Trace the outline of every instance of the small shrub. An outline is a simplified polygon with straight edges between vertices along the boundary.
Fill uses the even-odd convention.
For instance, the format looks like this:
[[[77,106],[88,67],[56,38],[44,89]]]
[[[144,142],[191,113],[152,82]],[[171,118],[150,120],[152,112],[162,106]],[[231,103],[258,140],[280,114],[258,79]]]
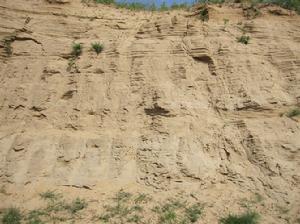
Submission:
[[[131,3],[125,2],[119,2],[115,4],[117,5],[116,6],[120,8],[123,8],[134,11],[141,10],[145,10],[147,9],[147,5],[144,4],[139,2],[129,2]]]
[[[82,53],[82,45],[79,43],[74,43],[72,47],[72,55],[76,57],[80,56]]]
[[[253,19],[255,18],[261,14],[260,10],[256,7],[256,3],[251,3],[251,5],[249,7],[245,8],[243,12],[245,17],[248,19]]]
[[[257,193],[255,193],[255,196],[254,203],[261,203],[264,199],[264,198],[261,194]]]
[[[220,223],[223,224],[257,224],[258,222],[259,215],[257,213],[253,212],[249,212],[239,215],[228,215],[227,217],[223,218],[220,219]]]
[[[221,29],[224,31],[226,31],[227,24],[229,23],[229,19],[223,19],[224,25],[225,26]]]
[[[5,211],[2,219],[2,223],[5,224],[20,224],[21,222],[22,216],[19,210],[20,209],[14,208],[10,208]]]
[[[248,42],[249,44],[250,38],[249,36],[242,35],[241,37],[237,38],[237,41],[240,43],[246,44],[247,46]]]
[[[161,215],[160,220],[159,224],[160,223],[162,224],[175,223],[177,220],[177,216],[175,212],[176,211],[170,210],[165,212]]]
[[[97,42],[96,43],[92,43],[91,46],[93,50],[97,53],[97,55],[103,51],[103,45]]]
[[[204,7],[206,8],[202,8],[199,12],[199,18],[203,21],[208,21],[209,19],[209,13],[208,8]]]
[[[110,223],[123,223],[134,222],[139,223],[142,218],[139,214],[143,212],[144,208],[139,205],[136,203],[142,202],[145,198],[141,194],[137,197],[133,198],[131,194],[122,190],[121,190],[115,195],[114,199],[113,197],[114,202],[112,205],[108,205],[104,206],[104,208],[105,212],[98,218],[103,222]]]
[[[116,195],[116,197],[114,199],[118,202],[124,201],[124,202],[129,200],[131,198],[132,194],[129,193],[124,191],[125,190],[120,190]]]
[[[165,1],[161,4],[160,9],[160,11],[167,11],[169,9]]]
[[[190,223],[190,221],[187,212],[186,204],[185,200],[184,202],[177,200],[172,199],[168,199],[167,202],[159,206],[155,206],[152,210],[154,212],[158,214],[159,223],[163,224],[182,223]]]
[[[113,0],[93,0],[97,3],[106,4],[112,4],[116,2]]]
[[[135,204],[142,203],[144,203],[152,199],[147,195],[143,193],[140,193],[134,200]]]
[[[266,1],[267,2],[276,4],[284,8],[285,8],[289,9],[294,10],[299,14],[300,14],[300,4],[299,0],[265,0],[262,2]],[[259,0],[261,1],[263,0]]]
[[[179,9],[187,9],[189,7],[188,4],[184,3],[179,4],[173,3],[170,8],[174,10]]]
[[[11,46],[14,41],[15,41],[16,37],[15,35],[10,35],[12,36],[8,36],[3,39],[3,47],[5,52],[8,57],[12,55],[13,51],[13,50],[12,46]]]
[[[142,216],[136,215],[134,215],[130,217],[127,219],[127,222],[132,223],[141,223],[142,219]]]
[[[47,192],[40,193],[40,197],[45,200],[53,200],[53,201],[57,199],[58,199],[59,195],[60,194],[58,194],[53,191],[45,191]]]
[[[200,217],[202,213],[202,206],[201,208],[200,204],[196,204],[194,205],[193,205],[187,208],[185,212],[187,217],[190,221],[190,222],[195,223]]]
[[[288,112],[287,112],[286,116],[290,118],[297,116],[299,116],[300,114],[300,109],[299,108],[295,108],[293,109]]]
[[[27,224],[42,224],[45,222],[42,222],[41,218],[39,217],[44,215],[46,214],[42,211],[38,210],[33,210],[29,212],[27,219],[28,220]]]
[[[57,201],[53,200],[49,202],[47,206],[44,210],[44,212],[49,214],[50,213],[55,213],[66,210],[67,208],[68,210],[70,206],[65,203],[64,201],[60,201],[56,202]]]
[[[87,204],[85,200],[84,199],[76,198],[71,204],[66,206],[67,209],[73,214],[77,213],[78,211],[82,210],[87,207]]]
[[[225,18],[224,20],[223,18],[224,26],[225,26],[229,23],[229,19]]]

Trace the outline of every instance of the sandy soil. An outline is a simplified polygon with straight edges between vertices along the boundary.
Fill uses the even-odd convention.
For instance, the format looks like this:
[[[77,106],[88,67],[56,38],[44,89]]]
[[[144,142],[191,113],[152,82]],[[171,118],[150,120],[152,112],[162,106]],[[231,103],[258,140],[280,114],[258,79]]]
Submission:
[[[261,223],[296,224],[300,218],[300,120],[297,116],[289,118],[286,114],[292,109],[300,106],[300,15],[275,7],[260,7],[260,15],[252,16],[251,9],[244,9],[239,5],[209,6],[209,21],[201,21],[196,8],[190,11],[152,12],[135,12],[102,5],[85,4],[78,0],[13,0],[0,0],[0,210],[13,206],[21,208],[24,213],[41,205],[40,193],[49,190],[55,190],[71,200],[77,197],[85,198],[90,204],[74,223],[99,223],[91,218],[121,189],[135,194],[146,193],[153,198],[147,206],[158,204],[170,197],[199,202],[204,205],[204,212],[198,223],[218,223],[219,218],[229,213],[240,213],[250,208],[261,214]],[[73,60],[71,54],[73,42],[84,44],[82,55]],[[89,48],[92,42],[101,42],[104,46],[104,51],[98,55]],[[251,37],[247,46],[236,40],[243,35]]]

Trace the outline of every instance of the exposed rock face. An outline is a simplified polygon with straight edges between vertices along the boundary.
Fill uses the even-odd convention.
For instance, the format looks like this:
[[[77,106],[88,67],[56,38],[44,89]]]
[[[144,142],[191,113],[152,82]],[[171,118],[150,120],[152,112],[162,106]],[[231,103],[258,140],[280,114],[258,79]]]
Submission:
[[[201,198],[214,201],[217,213],[234,206],[239,198],[258,192],[269,200],[260,209],[266,214],[264,223],[287,223],[277,215],[276,205],[290,207],[289,215],[293,221],[300,212],[300,126],[298,117],[292,119],[279,114],[300,105],[300,17],[296,15],[274,15],[266,8],[261,8],[262,15],[250,20],[243,16],[243,8],[235,8],[210,6],[209,22],[203,22],[189,12],[180,11],[164,12],[132,12],[105,6],[89,6],[79,1],[1,0],[0,8],[0,181],[12,194],[44,184],[51,187],[68,186],[88,186],[93,189],[104,188],[115,184],[121,186],[135,185],[153,190],[198,192]],[[70,54],[72,42],[83,43],[83,54],[73,61]],[[104,44],[104,51],[98,55],[90,49],[90,44],[98,41]],[[243,34],[250,36],[250,44],[244,45],[235,40]],[[216,223],[216,218],[208,212],[207,223]],[[225,25],[223,19],[229,19]]]

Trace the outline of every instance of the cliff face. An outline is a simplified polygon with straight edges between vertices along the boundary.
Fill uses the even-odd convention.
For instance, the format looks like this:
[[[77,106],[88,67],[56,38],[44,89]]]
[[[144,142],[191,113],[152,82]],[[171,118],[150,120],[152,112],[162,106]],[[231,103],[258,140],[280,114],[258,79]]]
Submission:
[[[200,201],[213,203],[206,213],[202,223],[217,223],[217,215],[233,210],[240,211],[238,201],[258,193],[265,198],[264,205],[257,205],[256,209],[264,214],[264,223],[287,223],[286,216],[294,223],[300,212],[300,130],[299,117],[287,117],[286,113],[300,105],[300,16],[272,7],[260,7],[261,14],[254,18],[246,18],[241,7],[209,6],[209,20],[202,23],[195,11],[147,12],[134,12],[101,5],[84,4],[80,1],[0,0],[0,184],[7,193],[0,193],[5,202],[2,206],[33,204],[31,200],[38,192],[47,188],[89,196],[115,191],[121,187],[133,191],[142,189],[155,195],[179,192],[194,193]],[[83,54],[74,60],[70,54],[72,42],[83,43]],[[104,44],[104,51],[98,55],[90,49],[90,44],[98,41]],[[243,35],[251,37],[247,46],[236,40]],[[280,207],[288,207],[288,212],[280,216]]]

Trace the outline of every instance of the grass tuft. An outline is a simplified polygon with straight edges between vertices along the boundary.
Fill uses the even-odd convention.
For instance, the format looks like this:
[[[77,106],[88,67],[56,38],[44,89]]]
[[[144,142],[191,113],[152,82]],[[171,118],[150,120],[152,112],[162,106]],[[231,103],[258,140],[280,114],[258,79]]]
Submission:
[[[138,194],[134,200],[135,204],[142,203],[144,203],[152,199],[151,198],[151,197],[146,194],[142,193],[141,193],[139,194]]]
[[[97,3],[104,4],[112,4],[116,2],[113,0],[93,0]]]
[[[200,20],[204,21],[208,21],[209,19],[209,13],[208,8],[205,7],[203,8],[199,11],[199,16]]]
[[[224,218],[221,218],[220,221],[221,224],[256,224],[258,223],[259,215],[255,212],[246,212],[246,213],[239,215],[231,215],[231,214]]]
[[[79,57],[82,53],[82,45],[79,43],[74,43],[72,46],[72,55],[76,57]]]
[[[202,206],[199,204],[195,204],[191,206],[185,209],[187,210],[185,211],[187,218],[191,221],[189,222],[195,223],[200,217],[202,213]]]
[[[201,215],[203,210],[203,208],[199,203],[190,205],[186,204],[188,202],[171,199],[169,199],[166,203],[161,205],[162,206],[157,206],[152,209],[152,211],[158,214],[158,219],[160,224],[184,223],[186,224],[193,223],[197,222]]]
[[[41,193],[40,192],[40,197],[45,200],[51,200],[53,201],[58,199],[59,198],[59,194],[55,193],[55,191],[49,191],[48,189],[48,191]]]
[[[20,224],[21,222],[22,216],[20,211],[18,210],[20,209],[14,208],[11,208],[7,209],[4,213],[4,214],[2,218],[2,223],[5,224]]]
[[[237,38],[237,41],[240,43],[247,45],[250,41],[250,37],[248,36],[242,35],[241,37]]]
[[[92,43],[91,46],[92,50],[94,50],[97,54],[97,55],[102,52],[104,47],[103,46],[103,45],[98,42],[94,42],[96,43]]]
[[[299,116],[300,114],[300,109],[299,108],[295,108],[293,109],[292,109],[288,112],[287,112],[286,116],[290,118],[297,116]]]
[[[132,194],[129,193],[124,191],[122,188],[116,195],[115,199],[114,197],[115,201],[119,202],[124,201],[124,202],[129,200],[131,198]]]
[[[11,46],[14,41],[15,41],[16,37],[15,35],[11,35],[6,37],[1,41],[3,42],[3,46],[5,54],[9,57],[13,54],[13,50],[12,46]]]
[[[42,222],[41,218],[39,217],[45,215],[45,213],[43,211],[39,210],[33,210],[29,212],[27,219],[28,220],[27,224],[42,224],[45,222]]]
[[[157,6],[153,3],[148,3],[150,4],[139,2],[128,2],[126,1],[118,2],[114,0],[94,0],[95,3],[97,3],[109,5],[114,5],[118,8],[126,8],[124,9],[139,11],[139,10],[158,11],[163,11],[180,9],[184,9],[189,8],[189,5],[185,3],[181,3],[181,4],[174,3],[170,6],[167,5],[166,2],[164,2],[159,6]],[[89,0],[84,0],[87,1]]]
[[[130,3],[125,0],[121,2],[117,2],[116,0],[82,0],[82,2],[88,2],[92,1],[96,3],[110,5],[115,5],[116,7],[129,9],[130,10],[150,10],[154,11],[158,10],[160,11],[176,9],[187,9],[192,6],[199,3],[220,4],[224,3],[226,1],[224,0],[196,0],[194,4],[188,4],[184,3],[180,4],[175,3],[170,6],[163,4],[159,7],[154,4],[155,3],[149,4],[142,3],[136,2],[130,2]],[[300,1],[298,0],[249,0],[247,1],[253,5],[254,5],[258,3],[268,3],[275,4],[287,9],[294,10],[299,14],[300,14]],[[244,2],[241,0],[230,0],[226,2]],[[259,13],[260,12],[255,9],[253,12],[254,12],[254,17],[258,15]]]
[[[84,199],[76,198],[75,200],[70,203],[72,204],[67,205],[66,208],[73,214],[74,214],[81,210],[85,209],[87,207],[87,203]]]

